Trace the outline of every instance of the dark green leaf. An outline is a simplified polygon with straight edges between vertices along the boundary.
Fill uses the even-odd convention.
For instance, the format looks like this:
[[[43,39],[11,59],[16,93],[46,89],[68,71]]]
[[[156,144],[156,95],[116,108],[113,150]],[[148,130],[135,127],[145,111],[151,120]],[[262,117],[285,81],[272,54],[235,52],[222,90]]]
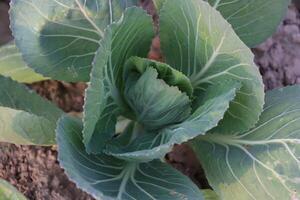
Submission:
[[[173,86],[169,86],[166,82],[158,77],[159,75],[158,71],[150,65],[145,68],[145,71],[140,74],[134,71],[125,76],[125,90],[124,95],[127,101],[131,108],[134,112],[136,121],[137,121],[149,130],[157,130],[169,125],[181,122],[185,120],[190,114],[191,110],[191,101],[187,95],[179,90],[178,87]]]
[[[59,122],[57,130],[57,135],[59,155],[59,159],[60,163],[71,180],[75,182],[80,188],[92,195],[97,199],[106,200],[132,200],[136,199],[151,200],[162,200],[203,199],[201,192],[194,183],[185,176],[168,165],[157,160],[147,163],[143,163],[129,162],[117,159],[113,157],[102,154],[94,155],[90,155],[86,153],[85,148],[83,144],[81,135],[82,127],[81,121],[70,117],[63,117]]]
[[[250,0],[241,0],[237,1],[229,0],[204,0],[209,2],[213,7],[220,11],[226,20],[231,24],[238,35],[249,47],[253,47],[263,42],[275,32],[278,26],[283,19],[287,11],[288,5],[290,4],[290,0]]]
[[[37,72],[54,79],[68,81],[88,81],[92,62],[99,44],[100,39],[104,36],[105,29],[107,25],[119,20],[125,8],[134,4],[137,1],[125,0],[111,0],[107,1],[97,0],[45,0],[41,1],[29,0],[13,0],[11,4],[11,9],[10,16],[11,26],[17,45],[20,49],[23,55],[24,60]]]
[[[151,41],[154,36],[152,21],[151,17],[144,11],[138,8],[129,8],[125,13],[123,18],[117,23],[110,26],[107,30],[104,39],[100,42],[100,47],[95,58],[91,75],[91,82],[86,92],[86,100],[84,108],[84,128],[83,132],[84,140],[88,152],[92,152],[96,153],[101,152],[102,148],[106,141],[112,137],[115,133],[115,129],[116,113],[120,113],[120,108],[123,109],[126,107],[121,93],[119,93],[121,85],[123,68],[127,59],[132,56],[139,56],[146,57],[150,47]]]
[[[264,99],[264,89],[261,77],[258,70],[253,61],[253,55],[250,50],[239,38],[235,33],[230,24],[214,9],[206,2],[198,0],[189,0],[185,1],[179,0],[167,0],[160,12],[160,36],[162,49],[165,56],[166,61],[169,65],[182,72],[190,78],[194,89],[204,92],[208,85],[219,82],[223,82],[229,79],[235,79],[243,84],[235,99],[231,104],[229,110],[226,114],[224,120],[218,125],[218,130],[228,132],[245,131],[254,126],[258,119],[263,107]]]
[[[137,126],[130,131],[138,132],[133,134],[138,136],[125,146],[122,142],[121,143],[119,138],[112,140],[105,151],[108,155],[112,155],[122,159],[129,160],[147,161],[158,158],[163,158],[166,153],[170,152],[174,144],[180,144],[194,138],[199,135],[202,135],[217,125],[222,118],[229,106],[229,102],[234,99],[236,92],[239,88],[240,84],[233,82],[224,82],[224,83],[212,86],[207,90],[206,94],[203,98],[203,102],[188,119],[181,123],[170,126],[159,131],[154,131],[148,132]]]

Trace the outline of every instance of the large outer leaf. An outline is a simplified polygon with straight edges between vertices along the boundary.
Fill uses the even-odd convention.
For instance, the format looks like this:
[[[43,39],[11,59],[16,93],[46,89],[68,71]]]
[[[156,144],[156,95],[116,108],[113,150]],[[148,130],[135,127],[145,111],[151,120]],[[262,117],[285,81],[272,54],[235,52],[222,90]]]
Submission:
[[[231,103],[229,111],[226,113],[225,118],[219,125],[219,130],[230,132],[243,130],[244,131],[254,126],[258,119],[263,107],[264,95],[262,80],[258,70],[253,61],[253,55],[244,43],[240,40],[231,27],[231,25],[214,9],[207,2],[196,0],[189,0],[185,1],[179,0],[167,0],[160,12],[160,31],[161,45],[168,64],[173,67],[189,76],[194,87],[200,89],[205,90],[208,83],[222,82],[228,79],[234,79],[242,82],[242,88],[238,93],[236,99]]]
[[[45,100],[33,92],[28,90],[25,86],[13,81],[9,78],[0,76],[0,121],[0,141],[18,144],[28,144],[47,145],[51,145],[55,143],[55,135],[54,131],[57,120],[63,112],[58,108],[56,106]]]
[[[140,164],[135,162],[129,162],[101,154],[96,156],[87,154],[84,147],[81,134],[82,126],[81,121],[70,117],[63,117],[59,122],[57,130],[57,135],[59,158],[60,164],[65,170],[70,179],[76,183],[79,187],[95,197],[96,199],[107,200],[141,200],[162,200],[203,199],[201,192],[194,183],[185,176],[168,165],[158,160],[153,161],[149,163],[144,163]]]
[[[121,159],[145,162],[158,158],[163,158],[166,153],[170,152],[174,144],[180,144],[200,135],[202,135],[217,125],[222,118],[229,106],[229,102],[233,100],[237,91],[240,86],[238,83],[232,82],[224,82],[223,84],[219,84],[216,86],[208,88],[206,95],[203,98],[203,104],[187,119],[184,122],[174,125],[168,127],[156,132],[154,131],[144,133],[139,128],[131,130],[137,132],[138,137],[128,144],[124,145],[121,139],[117,138],[112,140],[105,151],[108,155],[112,155]]]
[[[192,147],[194,148],[201,163],[204,168],[210,184],[222,199],[241,200],[255,199],[274,200],[296,200],[300,198],[300,93],[300,85],[272,91],[267,94],[265,108],[260,120],[256,127],[250,131],[233,135],[224,135],[221,133],[209,134],[199,138],[191,142]]]
[[[1,200],[26,200],[25,196],[24,196],[18,191],[10,184],[4,180],[0,179],[0,194]]]
[[[282,20],[286,13],[290,0],[250,0],[207,0],[214,8],[218,9],[227,21],[231,24],[238,35],[249,47],[253,47],[263,42],[275,32],[277,27]]]
[[[88,81],[92,62],[99,44],[99,40],[103,37],[106,26],[117,20],[121,17],[123,10],[128,6],[133,5],[137,1],[125,0],[45,0],[41,1],[29,0],[13,0],[11,6],[11,26],[17,45],[20,49],[26,62],[31,67],[38,72],[48,77],[59,80],[70,81]]]
[[[233,27],[233,28],[242,41],[250,47],[253,47],[261,43],[273,34],[286,13],[288,5],[290,4],[290,0],[263,0],[265,1],[259,0],[203,0],[209,2],[213,7],[220,11],[223,16]],[[155,6],[157,10],[160,10],[166,0],[153,0]]]
[[[118,90],[122,76],[122,69],[126,60],[130,57],[135,55],[145,57],[148,53],[153,35],[154,35],[151,17],[144,11],[138,8],[129,8],[125,13],[123,18],[116,24],[107,29],[105,37],[100,43],[100,47],[95,58],[91,75],[91,82],[86,92],[86,102],[84,108],[84,128],[83,132],[84,140],[88,152],[101,152],[101,149],[105,143],[111,136],[115,134],[115,126],[117,107],[125,107],[122,102],[123,102]]]
[[[0,74],[7,77],[11,77],[14,80],[20,82],[27,83],[31,83],[44,80],[48,79],[46,78],[41,75],[36,73],[24,63],[23,59],[21,54],[13,42],[5,45],[0,48]]]

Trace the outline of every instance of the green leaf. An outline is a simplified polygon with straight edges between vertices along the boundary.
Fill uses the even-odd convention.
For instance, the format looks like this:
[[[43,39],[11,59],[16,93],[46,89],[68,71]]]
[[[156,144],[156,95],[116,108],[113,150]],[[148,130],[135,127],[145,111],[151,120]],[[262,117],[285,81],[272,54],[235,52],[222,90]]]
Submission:
[[[191,101],[187,95],[181,91],[179,89],[177,86],[172,86],[165,82],[165,80],[161,77],[159,77],[159,71],[150,65],[144,65],[144,72],[139,73],[135,68],[131,69],[130,72],[124,74],[125,82],[125,88],[124,95],[127,102],[131,108],[134,112],[135,116],[135,120],[149,130],[157,130],[167,126],[173,124],[179,123],[185,120],[190,115],[191,109]],[[177,80],[176,74],[175,77],[168,76],[168,78]],[[132,62],[127,62],[128,66],[132,66]]]
[[[223,16],[233,27],[233,28],[241,39],[246,44],[250,47],[253,47],[263,42],[275,32],[278,26],[283,19],[287,11],[288,5],[290,4],[290,0],[263,0],[265,1],[257,0],[250,0],[252,1],[244,0],[237,1],[227,0],[204,0],[209,2],[213,7],[220,11]]]
[[[154,131],[148,132],[137,126],[131,129],[134,133],[126,133],[130,136],[131,135],[137,136],[129,143],[122,143],[123,139],[115,138],[106,147],[105,153],[123,159],[131,161],[139,161],[144,162],[155,159],[164,157],[166,153],[170,152],[174,144],[180,144],[200,135],[202,135],[217,125],[222,118],[229,106],[229,102],[233,100],[237,91],[240,87],[240,84],[233,82],[225,82],[209,88],[203,98],[204,102],[188,119],[181,123],[167,127],[159,131]]]
[[[157,11],[159,12],[163,5],[166,0],[153,0],[153,3]]]
[[[7,77],[11,77],[13,80],[24,83],[31,83],[49,79],[39,74],[36,73],[24,63],[21,54],[13,42],[5,45],[0,48],[0,74]]]
[[[230,24],[214,9],[207,3],[203,1],[195,0],[182,1],[180,0],[167,0],[160,12],[160,32],[161,46],[167,63],[174,68],[182,72],[190,78],[194,89],[204,92],[209,85],[218,82],[222,82],[229,79],[233,79],[241,82],[242,86],[225,117],[218,127],[222,131],[228,132],[245,131],[254,126],[258,119],[264,103],[264,89],[261,77],[258,70],[253,61],[253,55],[250,50],[239,38],[235,33]]]
[[[204,189],[203,191],[202,189],[203,196],[204,194],[204,199],[207,200],[221,200],[216,193],[212,190],[208,189]]]
[[[100,47],[95,58],[91,75],[91,81],[86,93],[86,101],[84,107],[84,128],[83,132],[84,142],[88,152],[96,153],[101,152],[102,148],[106,141],[112,137],[115,133],[115,123],[117,113],[121,113],[119,108],[123,109],[126,108],[122,95],[118,92],[121,86],[123,66],[124,66],[127,59],[132,56],[137,56],[146,57],[149,50],[154,33],[153,29],[152,20],[150,16],[146,14],[146,12],[139,8],[129,8],[125,13],[123,18],[117,23],[110,26],[107,30],[104,39],[100,42]]]
[[[300,122],[300,86],[294,86],[276,90],[267,93],[265,107],[260,119],[256,127],[246,132],[228,135],[218,132],[206,135],[193,140],[190,144],[195,151],[204,169],[210,184],[222,199],[227,199],[238,200],[242,199],[287,200],[295,200],[300,198]]]
[[[158,74],[158,78],[161,79],[169,85],[178,87],[180,91],[185,93],[190,97],[192,98],[193,94],[193,88],[190,82],[190,81],[185,75],[178,71],[174,69],[170,66],[164,63],[158,62],[154,60],[132,56],[134,57],[129,58],[126,62],[123,73],[123,80],[127,81],[126,80],[130,73],[135,72],[139,74],[143,74],[149,66],[157,70]]]
[[[10,184],[4,180],[2,179],[0,179],[0,192],[1,200],[26,200],[25,196],[18,191]]]
[[[34,92],[29,90],[24,86],[5,77],[1,76],[0,77],[1,86],[0,84],[0,131],[0,141],[18,144],[43,145],[50,145],[55,144],[55,131],[56,122],[63,112],[53,104],[45,100]]]
[[[92,62],[99,44],[100,39],[104,36],[104,29],[110,24],[120,19],[124,9],[128,6],[132,6],[137,1],[125,0],[112,0],[108,1],[96,0],[45,0],[41,2],[37,2],[34,0],[13,0],[11,4],[10,18],[11,26],[17,45],[20,49],[26,62],[31,67],[37,72],[57,80],[70,81],[74,82],[79,81],[88,81]]]
[[[26,145],[51,145],[55,144],[55,136],[54,132],[55,128],[55,123],[51,122],[43,117],[40,117],[26,112],[5,107],[0,107],[0,142],[6,142],[15,144]]]
[[[75,182],[77,186],[92,195],[97,199],[106,200],[130,200],[134,199],[157,200],[162,200],[203,199],[201,192],[194,183],[185,176],[170,166],[158,160],[153,161],[149,163],[143,163],[129,162],[117,159],[113,157],[102,154],[94,155],[86,153],[82,140],[81,132],[82,128],[82,124],[80,120],[68,117],[64,117],[59,121],[57,130],[58,152],[59,162],[71,180]]]

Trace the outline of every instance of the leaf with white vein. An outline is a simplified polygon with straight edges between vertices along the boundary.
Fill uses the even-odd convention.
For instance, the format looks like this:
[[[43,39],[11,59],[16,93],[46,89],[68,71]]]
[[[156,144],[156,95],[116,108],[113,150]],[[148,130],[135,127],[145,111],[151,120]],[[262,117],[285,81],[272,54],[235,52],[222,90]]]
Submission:
[[[33,69],[29,68],[23,60],[20,52],[17,48],[14,43],[10,43],[0,47],[0,74],[4,76],[9,77],[16,81],[24,83],[31,83],[40,81],[45,80],[49,79],[47,78],[46,78],[41,75],[34,72]]]
[[[268,92],[266,98],[266,105],[259,121],[255,128],[246,132],[234,134],[223,134],[219,132],[213,133],[197,138],[190,143],[197,155],[204,169],[210,184],[222,199],[241,200],[255,199],[274,200],[294,200],[300,198],[300,98],[300,86],[298,85]]]
[[[0,179],[0,194],[1,200],[26,200],[25,196],[21,193],[9,183],[7,181]]]
[[[159,131],[146,132],[142,127],[138,126],[133,127],[131,130],[126,129],[125,134],[131,135],[138,135],[132,142],[124,144],[123,140],[127,136],[112,139],[106,148],[105,153],[123,159],[131,161],[141,161],[143,162],[164,157],[166,153],[170,152],[174,144],[180,144],[204,134],[208,131],[217,126],[218,122],[221,120],[229,106],[230,101],[234,99],[236,93],[240,87],[240,84],[235,82],[225,82],[209,88],[208,89],[205,96],[203,96],[203,102],[195,111],[191,116],[181,123],[169,126]],[[137,132],[135,133],[131,133],[129,132]]]
[[[231,24],[238,35],[249,47],[253,47],[263,42],[275,32],[278,26],[283,19],[287,11],[288,5],[290,4],[290,0],[238,0],[204,0],[209,2],[213,7],[220,11],[224,18]]]
[[[72,81],[88,81],[92,62],[100,40],[104,34],[104,29],[110,24],[120,19],[124,9],[128,6],[135,5],[136,1],[126,0],[109,0],[105,1],[99,0],[45,0],[41,1],[29,0],[13,0],[11,4],[10,18],[12,31],[17,45],[20,49],[27,64],[39,73],[57,80]]]
[[[17,144],[32,145],[51,145],[55,144],[55,131],[56,122],[63,112],[54,105],[28,89],[24,86],[6,77],[0,76],[0,114],[0,141]]]
[[[93,65],[90,84],[86,92],[86,99],[84,107],[84,123],[83,138],[88,152],[99,153],[107,140],[111,138],[115,133],[115,125],[116,117],[120,112],[120,108],[124,109],[126,106],[119,91],[121,87],[122,75],[123,68],[127,59],[132,56],[137,56],[146,57],[151,45],[151,41],[154,36],[152,21],[150,16],[146,12],[139,8],[128,8],[124,14],[124,17],[117,23],[113,24],[108,28],[97,52]]]
[[[94,155],[86,153],[85,148],[82,142],[82,125],[81,120],[68,117],[62,117],[58,124],[57,133],[57,137],[59,153],[58,155],[60,163],[71,180],[75,182],[77,186],[92,195],[97,199],[106,200],[174,200],[191,199],[204,200],[203,196],[201,192],[193,182],[185,176],[167,164],[157,160],[147,163],[130,162],[122,160],[103,154]]]
[[[225,117],[219,125],[218,129],[226,132],[245,131],[254,126],[258,119],[263,107],[264,99],[264,89],[261,77],[258,70],[253,61],[254,56],[245,44],[239,38],[234,31],[229,23],[222,17],[220,13],[210,6],[207,2],[196,0],[189,0],[185,1],[179,0],[167,0],[160,12],[160,32],[161,46],[167,63],[174,68],[182,72],[190,78],[193,86],[200,91],[205,92],[208,85],[218,82],[222,82],[229,79],[234,79],[242,83],[242,87],[235,99],[231,104],[229,110],[225,115]]]

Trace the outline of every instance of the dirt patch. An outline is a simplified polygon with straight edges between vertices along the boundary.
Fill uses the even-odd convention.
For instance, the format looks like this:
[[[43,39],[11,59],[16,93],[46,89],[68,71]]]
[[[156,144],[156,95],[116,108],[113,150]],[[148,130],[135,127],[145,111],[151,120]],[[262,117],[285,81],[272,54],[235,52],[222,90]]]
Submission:
[[[256,54],[255,61],[260,68],[261,73],[267,90],[271,89],[295,84],[300,83],[300,14],[298,9],[293,5],[291,5],[285,18],[275,34],[264,43],[258,47],[252,50]]]
[[[0,144],[0,177],[5,179],[17,187],[18,190],[31,200],[62,200],[66,199],[71,200],[91,200],[93,199],[80,190],[72,183],[68,179],[59,166],[57,160],[57,153],[55,149],[49,148],[37,147],[19,146],[4,144]]]
[[[58,164],[56,150],[52,148],[19,146],[4,144],[0,144],[0,177],[6,179],[14,185],[31,200],[89,200],[93,198],[76,188],[74,184],[70,182]],[[256,56],[255,61],[260,68],[267,89],[275,88],[293,84],[300,83],[300,15],[298,10],[292,5],[290,7],[285,19],[272,38],[268,39],[266,42],[253,50]],[[82,112],[83,98],[85,84],[72,84],[53,81],[45,81],[30,86],[40,94],[52,101],[67,112],[73,111],[78,112]],[[190,177],[197,184],[203,188],[208,188],[209,186],[203,172],[192,151],[185,145],[176,145],[173,152],[168,154],[166,158],[170,164]],[[160,48],[159,39],[155,37],[149,57],[158,60],[163,60],[159,50]],[[153,16],[157,23],[157,17],[153,11],[153,5],[146,0],[142,4]],[[2,23],[3,6],[0,6],[0,24],[7,28],[7,22]],[[7,29],[3,37],[0,35],[1,39],[7,36],[6,42],[10,37]],[[0,34],[3,34],[2,28],[0,26]]]
[[[65,112],[82,112],[83,110],[84,98],[84,92],[86,88],[86,84],[84,83],[68,83],[49,80],[50,81],[45,81],[41,82],[30,85],[28,86],[37,92],[37,93],[51,101],[55,103],[58,107],[62,108]]]

